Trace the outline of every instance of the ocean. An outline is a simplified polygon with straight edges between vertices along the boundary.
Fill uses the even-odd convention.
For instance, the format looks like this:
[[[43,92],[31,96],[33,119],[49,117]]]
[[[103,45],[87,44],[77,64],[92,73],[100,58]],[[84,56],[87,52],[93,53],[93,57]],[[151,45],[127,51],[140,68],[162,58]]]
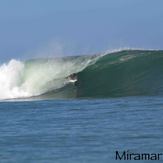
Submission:
[[[0,158],[0,163],[91,163],[135,162],[135,160],[116,160],[116,151],[122,152],[126,151],[129,153],[163,153],[163,128],[162,124],[163,120],[163,51],[150,50],[124,50],[116,52],[105,54],[90,56],[78,56],[50,59],[33,59],[25,61],[12,60],[0,66]],[[74,73],[78,76],[76,83],[71,83],[67,77]],[[137,162],[162,162],[158,160],[149,161],[141,160]],[[163,160],[162,156],[159,160]]]

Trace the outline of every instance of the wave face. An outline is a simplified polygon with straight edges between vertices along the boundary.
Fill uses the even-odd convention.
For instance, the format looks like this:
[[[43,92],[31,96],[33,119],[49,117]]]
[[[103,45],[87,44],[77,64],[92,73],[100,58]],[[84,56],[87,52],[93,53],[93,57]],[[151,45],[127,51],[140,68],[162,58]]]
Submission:
[[[57,98],[105,98],[109,97],[132,96],[136,96],[145,95],[149,96],[158,95],[163,95],[163,51],[155,50],[150,51],[142,50],[125,50],[116,52],[103,55],[95,56],[82,56],[68,57],[52,59],[40,59],[30,60],[23,62],[15,60],[12,60],[8,63],[0,66],[0,99],[25,98]],[[78,81],[74,84],[70,83],[66,77],[73,73],[77,73]]]
[[[155,95],[163,95],[163,51],[152,51],[130,50],[125,50],[127,51],[122,51],[106,55],[99,59],[95,64],[88,67],[86,69],[79,73],[78,90],[78,97],[113,97],[124,96]]]

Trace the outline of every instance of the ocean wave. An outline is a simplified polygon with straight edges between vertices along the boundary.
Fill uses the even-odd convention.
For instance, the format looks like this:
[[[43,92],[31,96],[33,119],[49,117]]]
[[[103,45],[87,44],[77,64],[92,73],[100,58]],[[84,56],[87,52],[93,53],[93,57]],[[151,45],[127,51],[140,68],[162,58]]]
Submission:
[[[0,66],[0,99],[27,98],[90,98],[101,98],[125,96],[156,95],[163,95],[163,51],[159,50],[130,50],[128,49],[99,55],[87,56],[78,56],[48,59],[39,59],[29,60],[24,62],[16,60],[12,60],[7,63]],[[67,77],[76,72],[78,80],[75,84],[70,83]]]

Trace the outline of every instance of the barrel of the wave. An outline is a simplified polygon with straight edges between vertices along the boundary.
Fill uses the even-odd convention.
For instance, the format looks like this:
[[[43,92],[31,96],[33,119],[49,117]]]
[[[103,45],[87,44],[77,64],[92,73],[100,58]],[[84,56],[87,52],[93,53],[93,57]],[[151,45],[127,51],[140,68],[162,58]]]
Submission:
[[[157,95],[163,95],[163,51],[153,51],[131,50],[125,50],[127,51],[122,51],[106,55],[99,59],[95,64],[91,65],[84,70],[78,74],[77,91],[77,97],[102,98],[112,97],[129,96],[137,96],[144,95],[148,96]]]

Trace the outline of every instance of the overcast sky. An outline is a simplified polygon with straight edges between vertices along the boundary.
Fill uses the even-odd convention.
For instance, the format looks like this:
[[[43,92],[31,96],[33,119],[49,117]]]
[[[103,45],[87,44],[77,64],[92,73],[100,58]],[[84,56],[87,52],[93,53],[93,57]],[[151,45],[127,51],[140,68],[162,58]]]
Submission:
[[[110,49],[117,49],[126,47],[131,48],[158,49],[163,49],[163,0],[0,0],[0,60],[8,60],[12,58],[31,58],[29,57],[40,55],[45,57],[49,55],[59,55],[61,54],[68,55],[96,53]]]

